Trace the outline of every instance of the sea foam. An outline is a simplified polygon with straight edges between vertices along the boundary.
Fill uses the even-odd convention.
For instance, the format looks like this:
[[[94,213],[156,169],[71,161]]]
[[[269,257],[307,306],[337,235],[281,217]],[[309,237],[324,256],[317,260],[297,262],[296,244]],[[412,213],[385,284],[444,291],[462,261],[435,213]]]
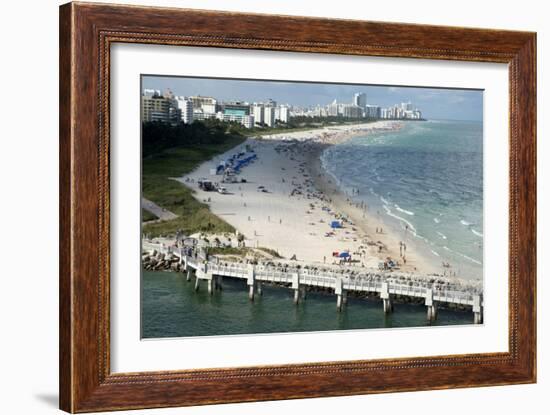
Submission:
[[[396,204],[394,205],[396,209],[397,210],[408,215],[414,215],[414,212],[406,210],[400,207],[400,206]]]

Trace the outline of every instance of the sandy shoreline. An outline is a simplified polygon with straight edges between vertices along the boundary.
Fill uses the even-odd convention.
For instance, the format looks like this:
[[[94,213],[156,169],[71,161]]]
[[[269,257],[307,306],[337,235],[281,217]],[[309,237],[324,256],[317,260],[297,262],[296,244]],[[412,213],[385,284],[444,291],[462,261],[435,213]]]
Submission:
[[[407,240],[413,237],[407,234],[399,235],[390,230],[378,212],[369,211],[368,206],[355,203],[338,187],[329,174],[322,166],[320,157],[327,145],[318,145],[316,150],[309,159],[310,170],[314,179],[315,187],[324,193],[330,200],[331,205],[337,210],[346,214],[360,230],[364,238],[378,244],[369,246],[369,254],[376,257],[382,262],[388,257],[398,260],[401,271],[413,272],[420,271],[424,273],[436,273],[440,270],[435,264],[422,256],[413,249],[414,244],[410,244]],[[380,245],[384,248],[380,251],[378,250]],[[407,246],[404,251],[402,243]]]
[[[389,231],[377,213],[351,203],[321,166],[320,155],[327,146],[340,143],[356,135],[364,135],[374,131],[399,129],[402,124],[387,121],[350,126],[341,126],[315,130],[265,136],[260,139],[250,139],[245,143],[208,162],[204,163],[191,173],[177,180],[196,191],[195,197],[209,204],[211,211],[233,226],[246,237],[246,245],[250,247],[264,247],[274,249],[287,259],[294,257],[299,261],[338,264],[342,261],[334,253],[349,252],[354,261],[343,265],[376,268],[389,258],[398,265],[400,271],[428,274],[439,272],[438,267],[415,252],[411,245],[407,245],[405,265],[400,250],[400,241],[407,238],[406,234],[398,235]],[[248,144],[259,157],[255,162],[245,167],[237,177],[246,179],[247,183],[223,183],[229,194],[201,191],[196,184],[200,178],[207,178],[213,181],[221,181],[221,176],[211,175],[211,170],[221,161],[245,149]],[[344,226],[340,229],[332,229],[329,224],[338,219]],[[376,228],[384,228],[382,233],[377,232]]]

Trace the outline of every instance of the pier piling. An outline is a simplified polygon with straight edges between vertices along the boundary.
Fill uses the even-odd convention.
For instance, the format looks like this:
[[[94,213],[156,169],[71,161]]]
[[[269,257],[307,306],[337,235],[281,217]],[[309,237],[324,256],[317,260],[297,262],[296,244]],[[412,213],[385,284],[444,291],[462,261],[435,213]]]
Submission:
[[[247,269],[247,283],[249,288],[249,292],[248,296],[250,301],[253,301],[254,299],[255,276],[255,266],[252,264],[248,264]]]
[[[291,287],[294,291],[294,304],[298,304],[300,300],[301,292],[302,286],[301,288],[300,279],[300,275],[298,269],[296,272],[292,274],[292,282]]]
[[[336,306],[338,311],[342,311],[343,307],[347,302],[347,292],[343,287],[343,281],[341,278],[337,278],[335,282],[335,293],[337,297],[337,302]]]
[[[483,320],[482,309],[482,300],[481,295],[475,295],[473,298],[473,306],[474,320],[474,324],[482,324]]]
[[[382,285],[380,295],[381,300],[382,298],[383,304],[383,310],[385,314],[387,314],[393,312],[393,306],[390,295],[389,288],[389,284],[385,281]]]
[[[436,303],[433,299],[433,290],[431,289],[427,289],[426,292],[425,303],[427,307],[427,320],[430,321],[435,321],[437,317],[437,307]]]
[[[300,295],[299,289],[294,289],[294,298],[293,300],[294,304],[298,304],[299,303]]]

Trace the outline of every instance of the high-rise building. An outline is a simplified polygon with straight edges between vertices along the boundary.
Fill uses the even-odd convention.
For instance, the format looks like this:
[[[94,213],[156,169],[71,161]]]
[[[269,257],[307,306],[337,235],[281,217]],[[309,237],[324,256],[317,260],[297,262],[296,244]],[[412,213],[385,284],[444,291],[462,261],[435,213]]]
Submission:
[[[284,105],[280,105],[282,106],[277,107],[276,119],[283,123],[288,123],[289,119],[289,110],[288,106]]]
[[[181,120],[185,123],[190,125],[193,121],[193,104],[192,100],[189,99],[181,96],[175,98],[181,113]]]
[[[151,95],[150,91],[143,92],[141,102],[141,110],[142,122],[160,122],[176,124],[181,117],[178,105],[175,99],[165,97],[157,93],[157,91]]]
[[[188,98],[192,101],[194,110],[202,109],[206,113],[216,113],[216,107],[217,101],[214,97],[199,96],[191,96]]]
[[[412,111],[413,107],[412,103],[410,101],[408,102],[402,102],[401,105],[401,109],[404,111]]]
[[[363,115],[363,109],[360,107],[356,105],[352,104],[344,104],[342,107],[342,115],[347,118],[361,118]]]
[[[353,97],[353,104],[363,109],[365,109],[367,105],[367,98],[366,93],[355,93]]]
[[[372,118],[381,118],[381,109],[379,106],[373,105],[367,105],[364,110],[365,112],[365,117]]]
[[[338,105],[336,98],[332,103],[327,106],[327,112],[328,116],[338,116],[339,114],[339,103]]]
[[[254,103],[252,106],[252,111],[251,111],[255,121],[256,125],[262,125],[264,122],[264,108],[263,104]]]
[[[255,117],[252,115],[245,115],[242,119],[241,124],[246,128],[253,128],[255,125]]]
[[[266,105],[264,108],[264,122],[267,126],[272,127],[275,125],[275,108],[274,106]]]

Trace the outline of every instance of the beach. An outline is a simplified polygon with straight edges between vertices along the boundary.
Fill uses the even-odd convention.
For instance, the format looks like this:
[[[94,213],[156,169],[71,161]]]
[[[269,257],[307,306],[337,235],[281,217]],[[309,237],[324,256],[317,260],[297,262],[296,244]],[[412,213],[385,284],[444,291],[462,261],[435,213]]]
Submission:
[[[401,271],[426,274],[437,273],[440,269],[434,259],[425,257],[410,244],[402,244],[402,234],[392,231],[384,222],[376,211],[370,211],[368,205],[355,202],[339,188],[333,179],[322,167],[320,155],[329,146],[339,144],[356,136],[377,132],[398,130],[403,124],[393,121],[381,121],[366,124],[339,126],[314,130],[268,135],[258,138],[251,138],[239,146],[201,165],[191,173],[176,179],[195,191],[194,196],[199,200],[208,204],[212,212],[234,227],[245,236],[245,245],[252,248],[261,247],[273,250],[286,259],[310,263],[379,269],[390,263],[392,267]],[[200,190],[197,184],[200,179],[206,178],[214,182],[221,181],[222,176],[211,174],[213,168],[233,155],[249,151],[258,157],[240,171],[238,183],[222,183],[226,193]],[[231,238],[234,245],[237,238]]]

